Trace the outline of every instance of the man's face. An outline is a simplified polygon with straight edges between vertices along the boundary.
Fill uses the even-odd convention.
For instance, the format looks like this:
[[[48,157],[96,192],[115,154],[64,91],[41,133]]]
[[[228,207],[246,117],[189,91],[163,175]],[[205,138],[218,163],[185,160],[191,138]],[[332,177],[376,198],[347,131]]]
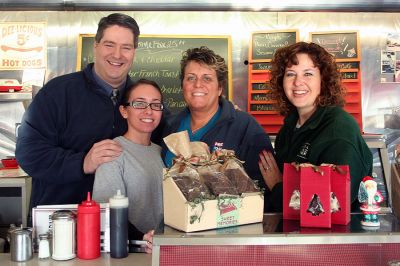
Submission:
[[[134,42],[134,34],[127,28],[116,25],[114,25],[104,29],[103,36],[99,43],[95,42],[94,47],[95,62],[94,67],[96,74],[102,79],[113,87],[116,88],[125,82],[128,73],[133,63],[135,53]]]

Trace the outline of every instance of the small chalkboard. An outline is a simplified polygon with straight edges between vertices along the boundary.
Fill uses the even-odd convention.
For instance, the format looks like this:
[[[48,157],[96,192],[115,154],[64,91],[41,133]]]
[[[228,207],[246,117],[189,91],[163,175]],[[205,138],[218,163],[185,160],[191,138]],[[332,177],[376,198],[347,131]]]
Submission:
[[[274,111],[275,109],[273,105],[271,104],[250,104],[250,111],[256,112],[257,111]]]
[[[330,32],[310,33],[311,37],[311,41],[318,44],[326,49],[330,53],[335,56],[337,61],[360,61],[360,53],[359,36],[357,31],[345,32]]]
[[[252,90],[258,90],[256,91],[261,90],[266,90],[266,83],[252,83]]]
[[[337,66],[339,70],[354,69],[359,69],[360,65],[359,67],[359,62],[339,62],[338,61]]]
[[[224,91],[225,96],[229,99],[232,99],[232,87],[231,40],[230,36],[202,36],[196,35],[192,36],[186,35],[140,35],[139,40],[139,45],[136,51],[134,62],[129,74],[133,80],[137,80],[141,78],[145,78],[156,81],[161,88],[164,98],[164,102],[171,111],[175,112],[179,111],[186,106],[183,97],[180,82],[180,61],[182,57],[182,53],[188,49],[202,46],[206,46],[224,58],[228,68],[228,84]],[[80,34],[78,42],[78,47],[77,70],[83,69],[88,63],[93,62],[93,54],[94,34]]]
[[[270,101],[272,96],[271,94],[265,93],[252,93],[251,96],[251,100],[254,101]]]
[[[285,30],[283,31],[253,32],[251,36],[251,41],[249,57],[251,62],[269,62],[273,57],[273,55],[277,49],[297,42],[298,38],[298,30]]]
[[[271,64],[268,62],[264,62],[266,63],[256,63],[252,64],[252,70],[255,71],[270,71],[271,69]]]
[[[341,72],[342,79],[345,80],[358,80],[358,72]]]

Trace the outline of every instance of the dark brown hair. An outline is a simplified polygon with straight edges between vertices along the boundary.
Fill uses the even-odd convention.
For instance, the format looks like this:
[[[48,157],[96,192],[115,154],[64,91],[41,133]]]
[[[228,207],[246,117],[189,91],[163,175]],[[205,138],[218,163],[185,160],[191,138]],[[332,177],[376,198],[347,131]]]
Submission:
[[[121,104],[123,105],[127,103],[131,94],[131,92],[139,86],[143,84],[150,85],[152,86],[160,93],[161,97],[161,103],[163,103],[163,96],[160,88],[158,84],[154,81],[146,79],[140,79],[137,81],[126,90],[123,95],[122,98]]]
[[[138,46],[139,37],[140,33],[139,27],[136,21],[131,17],[127,15],[119,13],[113,13],[106,17],[103,17],[99,22],[97,32],[95,36],[95,39],[96,43],[100,43],[101,39],[103,38],[104,32],[107,28],[116,25],[129,29],[132,33],[134,37],[134,48],[137,48]]]
[[[344,106],[345,100],[345,90],[341,82],[341,76],[333,56],[322,47],[314,43],[300,42],[278,49],[275,53],[271,63],[271,80],[265,85],[271,89],[272,98],[276,100],[276,108],[280,113],[282,115],[286,115],[290,112],[296,110],[296,108],[288,99],[285,94],[283,86],[283,80],[286,68],[298,64],[297,54],[307,54],[311,59],[316,67],[320,70],[321,78],[321,92],[316,101],[316,106]]]

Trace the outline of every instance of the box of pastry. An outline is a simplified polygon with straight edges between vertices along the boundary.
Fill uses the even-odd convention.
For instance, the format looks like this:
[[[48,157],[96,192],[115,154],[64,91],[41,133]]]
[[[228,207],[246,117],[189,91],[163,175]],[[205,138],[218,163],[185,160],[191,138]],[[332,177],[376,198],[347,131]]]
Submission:
[[[218,150],[210,153],[207,144],[200,142],[190,142],[186,131],[172,134],[164,139],[170,150],[177,156],[172,167],[164,170],[163,190],[164,212],[164,223],[176,229],[189,232],[262,222],[264,201],[262,192],[244,170],[242,164],[235,156],[233,151],[225,150]]]

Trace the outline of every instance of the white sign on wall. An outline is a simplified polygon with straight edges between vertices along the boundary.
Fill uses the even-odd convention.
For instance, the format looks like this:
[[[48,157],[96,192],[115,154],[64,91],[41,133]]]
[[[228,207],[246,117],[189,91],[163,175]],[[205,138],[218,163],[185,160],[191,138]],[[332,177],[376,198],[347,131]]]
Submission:
[[[46,22],[9,22],[5,23],[0,23],[0,69],[16,69],[39,68],[46,68],[47,64],[47,47],[46,26]]]

